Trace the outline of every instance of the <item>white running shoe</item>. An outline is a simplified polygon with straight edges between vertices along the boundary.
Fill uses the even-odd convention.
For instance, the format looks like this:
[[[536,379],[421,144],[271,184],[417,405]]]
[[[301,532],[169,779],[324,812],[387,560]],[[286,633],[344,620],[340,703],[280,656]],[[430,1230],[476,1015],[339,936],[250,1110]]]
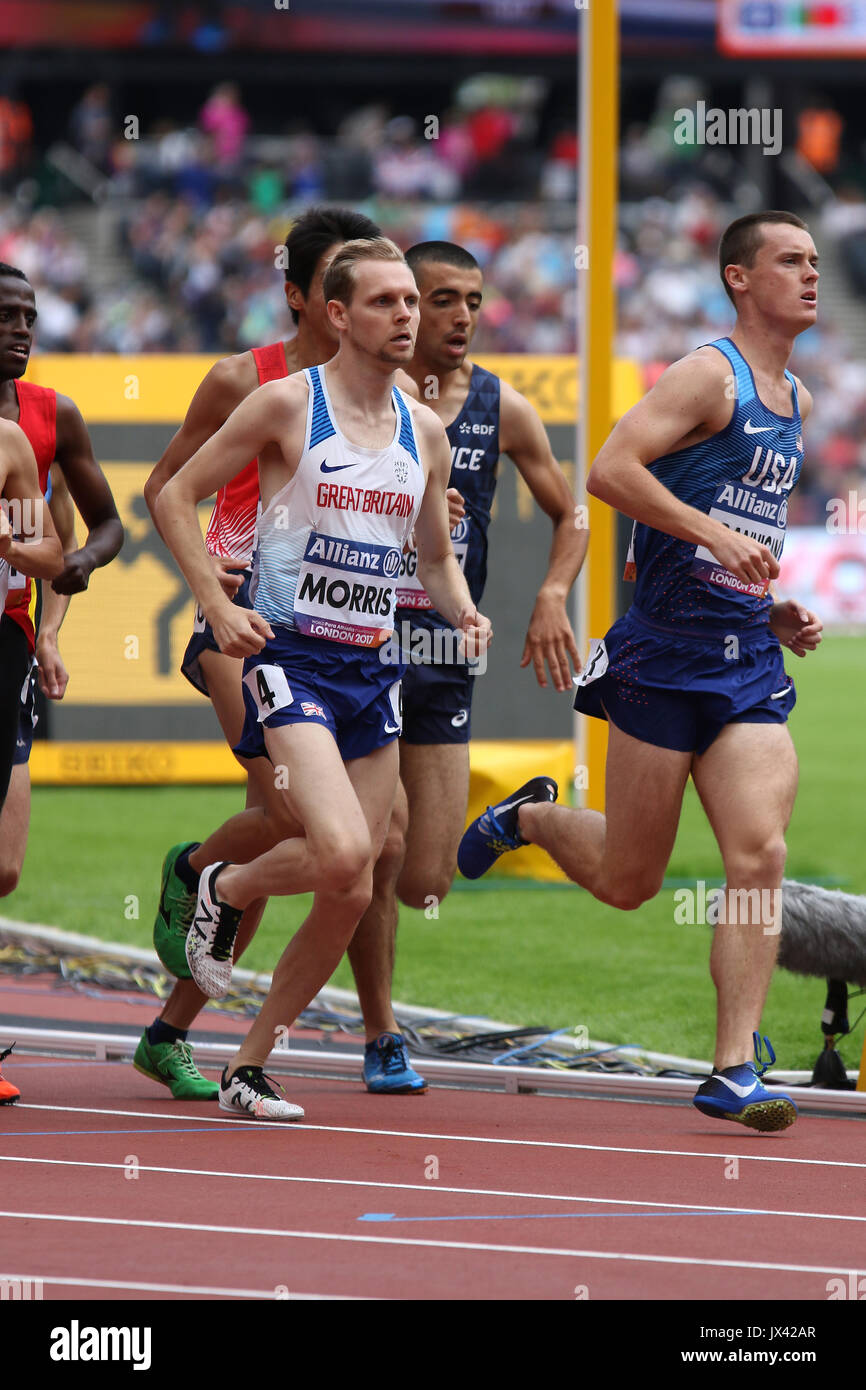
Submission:
[[[219,872],[228,866],[228,860],[205,867],[201,874],[196,906],[185,947],[186,958],[193,978],[199,989],[210,998],[223,998],[228,991],[231,982],[233,950],[243,910],[234,908],[219,899],[214,890],[214,883]]]
[[[226,1070],[222,1074],[218,1099],[220,1108],[230,1111],[240,1111],[256,1118],[289,1121],[302,1119],[305,1111],[300,1107],[280,1098],[276,1093],[265,1076],[262,1068],[253,1066],[240,1067],[227,1081]]]

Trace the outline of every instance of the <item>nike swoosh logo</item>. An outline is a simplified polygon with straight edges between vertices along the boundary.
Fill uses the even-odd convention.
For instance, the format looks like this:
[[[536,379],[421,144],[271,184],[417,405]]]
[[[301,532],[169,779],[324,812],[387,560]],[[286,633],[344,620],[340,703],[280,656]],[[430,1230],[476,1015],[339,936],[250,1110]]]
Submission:
[[[761,432],[768,432],[775,428],[774,426],[762,427],[753,427],[749,418],[744,426],[744,432],[748,435],[752,435]]]
[[[495,807],[497,814],[507,811],[516,806],[520,806],[532,800],[532,796],[530,795],[505,804],[499,804]]]
[[[388,734],[394,733],[401,734],[401,727],[394,725],[386,724],[384,728],[384,732]]]
[[[738,1084],[729,1079],[722,1076],[717,1076],[713,1079],[724,1084],[740,1098],[744,1098],[752,1093],[758,1086],[757,1080],[747,1087]]]
[[[333,466],[327,465],[324,461],[320,466],[320,470],[324,473],[332,473],[356,466],[354,463]]]
[[[771,694],[770,699],[777,699],[781,698],[788,693],[790,687],[786,686],[785,688],[778,692]]]

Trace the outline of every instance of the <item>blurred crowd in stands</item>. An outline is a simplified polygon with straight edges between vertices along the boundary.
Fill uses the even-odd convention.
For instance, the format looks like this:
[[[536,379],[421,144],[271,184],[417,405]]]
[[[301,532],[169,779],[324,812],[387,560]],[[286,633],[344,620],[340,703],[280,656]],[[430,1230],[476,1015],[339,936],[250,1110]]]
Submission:
[[[314,202],[341,202],[363,210],[403,247],[423,239],[459,241],[474,253],[485,271],[485,298],[477,345],[479,352],[570,353],[575,346],[577,310],[574,221],[579,153],[574,127],[541,120],[545,84],[536,79],[488,76],[462,83],[442,118],[394,114],[383,103],[357,109],[326,137],[300,121],[279,133],[256,132],[237,85],[221,83],[206,100],[193,126],[163,122],[126,131],[108,86],[86,89],[69,116],[68,146],[84,162],[99,205],[111,212],[117,273],[106,276],[60,212],[33,197],[32,129],[20,103],[0,102],[0,259],[24,268],[38,291],[38,346],[44,351],[229,353],[291,334],[275,260],[295,214]],[[731,151],[676,144],[673,111],[696,98],[689,79],[664,84],[652,120],[625,127],[621,149],[621,212],[615,274],[619,319],[618,353],[640,360],[650,384],[672,359],[730,330],[733,312],[718,277],[717,245],[726,222],[751,208],[748,172]],[[793,366],[817,398],[807,437],[808,463],[791,520],[824,521],[826,499],[843,495],[866,475],[866,366],[825,314],[798,342]],[[855,294],[866,294],[866,205],[861,178],[851,177],[842,159],[842,120],[826,103],[816,102],[800,114],[797,154],[828,190],[824,212],[806,215],[818,241],[832,241]]]

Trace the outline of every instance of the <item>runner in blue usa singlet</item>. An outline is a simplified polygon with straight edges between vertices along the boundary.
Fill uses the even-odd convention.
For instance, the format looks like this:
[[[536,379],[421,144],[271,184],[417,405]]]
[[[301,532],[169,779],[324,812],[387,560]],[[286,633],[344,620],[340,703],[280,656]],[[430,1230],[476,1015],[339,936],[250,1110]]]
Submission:
[[[635,522],[625,576],[636,580],[634,604],[601,641],[594,642],[576,693],[575,708],[588,715],[610,719],[626,734],[661,747],[703,753],[727,724],[785,722],[796,700],[794,685],[785,671],[780,643],[767,624],[772,603],[768,583],[747,584],[720,565],[707,549]],[[767,546],[778,561],[784,544],[789,498],[801,472],[804,451],[796,382],[788,370],[785,374],[791,388],[791,415],[778,415],[761,402],[749,365],[729,338],[710,344],[730,362],[736,395],[731,420],[725,429],[706,440],[656,459],[648,468],[679,500]]]

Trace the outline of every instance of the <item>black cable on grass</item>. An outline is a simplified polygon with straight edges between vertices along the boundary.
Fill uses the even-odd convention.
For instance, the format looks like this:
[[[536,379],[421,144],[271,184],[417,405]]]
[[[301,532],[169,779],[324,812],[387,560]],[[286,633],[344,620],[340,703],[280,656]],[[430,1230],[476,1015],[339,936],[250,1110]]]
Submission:
[[[555,1039],[574,1030],[554,1030],[542,1025],[486,1032],[466,1032],[458,1015],[397,1021],[414,1054],[420,1058],[453,1058],[508,1066],[527,1065],[526,1055],[531,1052],[532,1067],[620,1075],[654,1075],[704,1079],[702,1073],[658,1068],[641,1057],[626,1055],[640,1050],[633,1045],[577,1053],[558,1045]],[[66,953],[44,942],[3,939],[0,931],[0,969],[23,977],[52,972],[57,987],[66,987],[92,998],[108,992],[142,993],[164,1000],[173,988],[174,978],[155,963],[121,961],[94,954]],[[363,1038],[364,1022],[360,1010],[326,1005],[314,1000],[298,1018],[298,1026],[308,1030]],[[207,1009],[231,1016],[255,1017],[268,993],[264,985],[252,981],[242,987],[232,987],[224,999],[208,1001]]]

